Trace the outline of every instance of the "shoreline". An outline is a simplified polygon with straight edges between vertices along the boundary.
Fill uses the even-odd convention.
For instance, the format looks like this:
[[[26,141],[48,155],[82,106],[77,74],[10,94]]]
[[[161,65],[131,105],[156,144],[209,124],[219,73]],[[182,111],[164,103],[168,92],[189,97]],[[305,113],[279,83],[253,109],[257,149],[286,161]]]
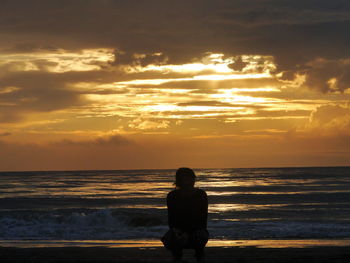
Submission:
[[[153,239],[151,240],[0,240],[0,248],[79,248],[100,247],[109,248],[162,248],[163,246],[160,240]],[[277,239],[255,240],[220,240],[210,239],[206,247],[209,248],[239,248],[252,247],[269,249],[267,248],[279,248],[283,249],[292,248],[306,248],[329,247],[350,247],[350,239]]]
[[[42,263],[75,262],[88,263],[97,262],[106,263],[119,262],[123,263],[138,262],[153,262],[157,263],[166,262],[171,262],[171,257],[169,252],[163,248],[141,248],[117,248],[95,247],[61,247],[39,248],[30,248],[0,247],[1,263],[25,263],[29,262]],[[350,246],[340,247],[324,246],[326,247],[294,248],[267,248],[247,247],[243,248],[235,247],[212,247],[206,248],[206,263],[212,263],[241,262],[258,263],[267,262],[271,263],[284,262],[289,263],[324,262],[350,262]],[[190,263],[195,262],[193,255],[193,250],[185,250],[183,259]]]
[[[129,263],[133,262],[138,263],[156,263],[171,262],[171,257],[170,252],[165,249],[160,241],[156,240],[41,240],[0,240],[0,261],[3,263],[57,263],[61,262],[74,263],[113,263],[117,262],[124,263]],[[330,263],[350,262],[350,239],[336,239],[318,240],[314,239],[300,240],[278,240],[210,240],[206,249],[206,263],[227,263],[231,262],[250,263],[310,263],[323,263],[332,262]],[[184,255],[183,259],[188,263],[195,263],[194,250],[184,250]]]

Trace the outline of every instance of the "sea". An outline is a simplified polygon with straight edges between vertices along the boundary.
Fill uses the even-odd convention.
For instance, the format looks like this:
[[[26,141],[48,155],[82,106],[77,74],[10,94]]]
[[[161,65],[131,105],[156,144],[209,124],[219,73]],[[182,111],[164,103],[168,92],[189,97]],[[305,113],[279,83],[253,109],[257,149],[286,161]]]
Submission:
[[[174,180],[175,170],[117,170],[0,172],[0,246],[161,246],[160,238],[168,230],[167,221],[166,198],[167,193],[174,189]],[[208,231],[211,245],[278,244],[285,242],[292,244],[350,244],[350,167],[302,167],[294,168],[194,169],[197,176],[196,187],[206,190],[209,202]]]

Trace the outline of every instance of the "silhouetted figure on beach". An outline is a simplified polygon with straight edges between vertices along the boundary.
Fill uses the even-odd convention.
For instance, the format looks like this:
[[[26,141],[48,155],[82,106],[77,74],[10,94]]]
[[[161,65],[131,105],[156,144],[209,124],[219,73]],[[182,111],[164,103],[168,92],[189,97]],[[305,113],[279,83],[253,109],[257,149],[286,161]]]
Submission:
[[[196,176],[192,169],[188,168],[179,168],[176,173],[176,182],[175,180],[176,189],[168,193],[167,198],[168,218],[168,222],[170,230],[163,236],[162,241],[165,247],[172,252],[175,262],[181,262],[182,254],[182,250],[185,248],[195,249],[197,262],[204,262],[204,248],[208,240],[207,222],[208,208],[208,202],[206,192],[200,189],[194,187]]]

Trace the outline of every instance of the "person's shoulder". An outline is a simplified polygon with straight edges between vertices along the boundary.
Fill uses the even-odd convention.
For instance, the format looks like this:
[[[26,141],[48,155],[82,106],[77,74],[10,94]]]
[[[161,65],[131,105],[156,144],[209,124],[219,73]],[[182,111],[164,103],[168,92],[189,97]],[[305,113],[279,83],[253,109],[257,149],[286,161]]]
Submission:
[[[167,198],[171,198],[177,195],[178,195],[178,191],[179,190],[175,189],[171,191],[167,194]]]
[[[207,195],[205,191],[199,188],[195,188],[198,195],[205,196],[206,198]]]

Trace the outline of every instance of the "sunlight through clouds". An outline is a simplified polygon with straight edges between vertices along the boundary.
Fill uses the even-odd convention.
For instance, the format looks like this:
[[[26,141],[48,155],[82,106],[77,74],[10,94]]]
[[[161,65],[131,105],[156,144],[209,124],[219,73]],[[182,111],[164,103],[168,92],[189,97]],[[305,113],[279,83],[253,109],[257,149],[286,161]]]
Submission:
[[[136,125],[134,120],[127,121],[127,127],[140,130],[170,128],[169,123],[162,125],[165,120],[217,119],[226,123],[238,120],[281,119],[303,119],[308,118],[307,110],[311,111],[324,102],[292,100],[283,95],[286,90],[295,89],[301,86],[303,82],[298,75],[294,81],[279,81],[282,74],[277,72],[273,57],[256,55],[226,56],[221,53],[212,53],[208,52],[200,59],[196,58],[197,62],[177,65],[167,64],[165,59],[161,64],[151,64],[144,66],[139,63],[116,67],[126,72],[126,76],[134,76],[133,79],[102,84],[94,83],[79,83],[74,86],[82,92],[82,96],[91,105],[80,113],[87,116],[117,116],[129,119],[143,117],[142,125]],[[294,115],[290,112],[297,111],[301,108],[305,109],[303,116],[300,111]],[[137,53],[134,58],[139,59],[147,56]],[[151,72],[155,78],[146,78]],[[141,74],[147,74],[142,78],[137,78]],[[175,74],[185,74],[187,77],[179,76]],[[257,108],[264,109],[258,113]],[[266,84],[258,84],[263,80]],[[284,111],[286,116],[280,116]],[[156,57],[163,54],[156,53]],[[189,105],[196,102],[198,105]]]
[[[31,1],[8,0],[1,4],[0,16],[0,163],[12,169],[34,168],[31,164],[42,157],[51,156],[47,167],[54,167],[58,158],[68,162],[76,156],[86,156],[80,160],[85,165],[100,157],[96,168],[106,168],[104,160],[109,159],[113,164],[117,156],[137,162],[137,167],[151,167],[149,161],[165,158],[164,167],[174,167],[181,164],[173,160],[190,160],[189,165],[221,167],[267,165],[321,164],[349,164],[350,121],[349,112],[350,93],[349,4],[345,1],[271,1],[215,1],[203,1],[195,4],[190,1],[137,1],[137,5],[132,1],[41,1],[38,5]],[[112,168],[122,168],[124,164],[113,165]],[[28,163],[18,168],[20,162]]]
[[[122,133],[128,133],[132,131],[149,132],[158,130],[168,133],[175,127],[183,125],[181,121],[208,120],[214,120],[228,124],[238,121],[271,120],[306,120],[314,109],[328,102],[327,100],[310,100],[290,99],[288,92],[300,89],[306,80],[300,75],[296,75],[294,80],[283,80],[281,72],[276,72],[276,67],[273,56],[250,55],[228,56],[222,53],[207,52],[200,58],[193,58],[193,62],[181,64],[167,64],[166,54],[158,53],[151,54],[155,58],[164,56],[163,60],[157,64],[144,65],[138,60],[148,58],[143,54],[134,54],[133,58],[137,60],[129,65],[114,65],[116,51],[112,49],[102,48],[98,49],[85,49],[74,52],[63,50],[52,52],[45,51],[30,53],[2,55],[2,66],[11,65],[10,69],[17,71],[45,71],[50,73],[91,72],[107,74],[109,79],[113,79],[113,74],[123,76],[124,80],[114,81],[101,81],[95,78],[91,81],[77,81],[69,83],[69,90],[78,94],[82,105],[61,110],[61,114],[72,114],[81,119],[90,119],[116,117],[121,118],[118,131]],[[0,90],[0,94],[15,94],[21,91],[23,87],[9,86]],[[270,130],[257,126],[256,130]],[[44,119],[43,123],[54,124]]]

